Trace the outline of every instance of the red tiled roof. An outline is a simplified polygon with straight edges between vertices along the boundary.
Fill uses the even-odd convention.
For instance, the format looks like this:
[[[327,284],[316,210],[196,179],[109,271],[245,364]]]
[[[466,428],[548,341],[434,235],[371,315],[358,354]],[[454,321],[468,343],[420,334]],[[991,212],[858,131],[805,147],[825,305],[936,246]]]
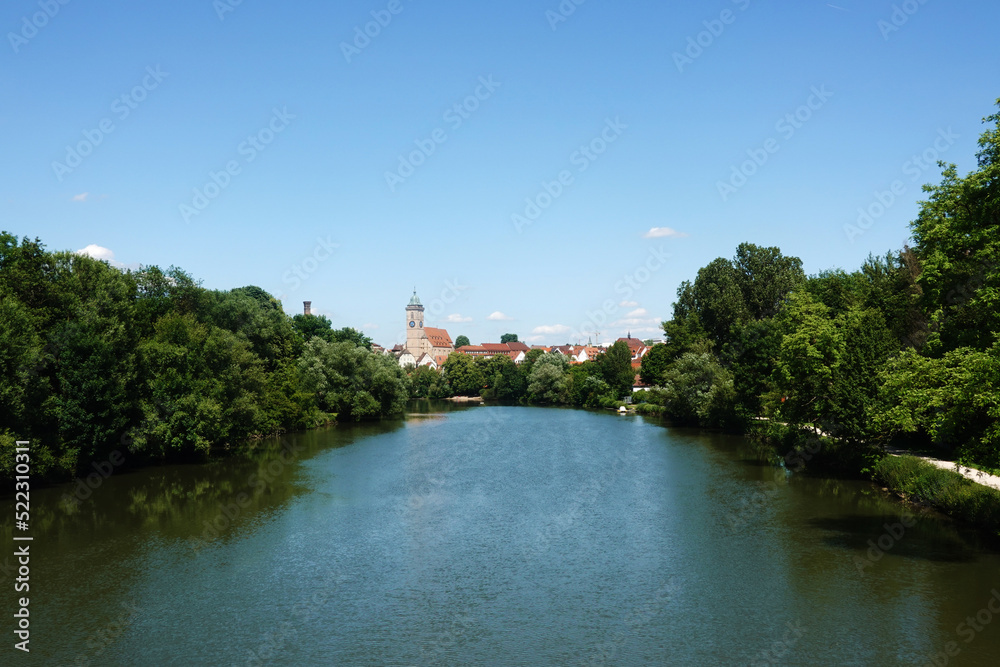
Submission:
[[[424,330],[428,338],[434,347],[453,347],[453,343],[447,331],[443,329],[429,327],[425,327]]]
[[[625,342],[630,349],[637,349],[645,346],[642,340],[634,338],[619,338],[617,342]]]
[[[507,344],[510,349],[514,351],[527,351],[530,349],[525,343],[521,342],[512,342]]]

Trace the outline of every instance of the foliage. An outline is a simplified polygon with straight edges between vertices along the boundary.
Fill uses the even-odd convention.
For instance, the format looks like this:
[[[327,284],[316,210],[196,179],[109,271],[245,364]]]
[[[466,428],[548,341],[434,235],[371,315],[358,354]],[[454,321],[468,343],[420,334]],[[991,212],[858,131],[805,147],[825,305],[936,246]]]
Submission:
[[[529,401],[545,404],[559,404],[568,402],[571,383],[571,377],[568,372],[569,363],[565,356],[557,352],[543,353],[533,365],[528,376],[527,392]]]
[[[968,348],[952,350],[940,358],[926,358],[910,349],[893,362],[882,375],[881,397],[883,402],[879,410],[872,410],[872,417],[885,434],[925,432],[935,445],[952,450],[953,455],[969,462],[976,462],[995,468],[1000,467],[1000,343],[995,343],[989,351],[982,352]]]
[[[1000,535],[1000,491],[980,485],[965,478],[956,472],[936,467],[918,458],[909,456],[886,456],[875,466],[874,475],[877,481],[911,499],[932,505],[967,522],[987,529],[996,535]]]
[[[668,368],[664,376],[662,395],[667,414],[672,418],[682,422],[717,427],[728,427],[735,423],[735,392],[731,374],[720,365],[713,355],[706,353],[698,354],[691,352],[684,354]]]
[[[408,398],[405,373],[389,355],[373,354],[368,350],[349,341],[330,343],[315,337],[306,346],[299,364],[304,386],[315,394],[322,410],[359,421],[376,419],[401,414]]]
[[[464,335],[460,335],[455,339],[454,346],[456,349],[462,347],[471,345],[470,339]]]
[[[481,370],[472,356],[464,354],[453,352],[448,357],[442,369],[444,377],[454,395],[461,396],[479,396],[484,386],[484,378]]]
[[[663,344],[657,344],[652,346],[646,354],[642,357],[640,369],[640,378],[643,383],[652,386],[657,386],[662,383],[664,374],[668,366],[672,360],[670,354],[668,346]]]
[[[65,479],[115,451],[127,450],[131,466],[150,460],[175,460],[204,456],[216,447],[227,447],[285,429],[312,427],[327,420],[333,411],[358,420],[398,414],[407,395],[404,379],[390,358],[377,358],[367,351],[371,339],[350,328],[334,331],[325,317],[286,316],[277,300],[259,287],[248,286],[226,291],[206,290],[181,269],[150,267],[125,272],[87,256],[46,250],[40,241],[0,234],[0,449],[20,438],[33,441],[33,469],[40,479]],[[343,382],[326,370],[336,357],[350,357],[352,370]],[[345,346],[320,354],[318,346]],[[0,477],[11,473],[0,463]],[[312,389],[323,385],[322,398]],[[308,341],[316,341],[303,358]]]
[[[513,342],[518,342],[518,338],[517,334],[511,333],[506,333],[501,335],[500,342],[501,344],[505,344]]]
[[[632,366],[632,354],[625,341],[617,341],[600,357],[599,364],[604,380],[611,390],[616,398],[630,395],[634,383],[635,371]]]

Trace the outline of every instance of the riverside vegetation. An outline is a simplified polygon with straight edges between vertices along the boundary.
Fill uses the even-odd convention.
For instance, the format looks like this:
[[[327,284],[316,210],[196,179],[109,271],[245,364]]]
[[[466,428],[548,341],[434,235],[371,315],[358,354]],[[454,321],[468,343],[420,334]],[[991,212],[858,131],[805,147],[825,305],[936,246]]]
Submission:
[[[872,477],[892,489],[1000,531],[1000,494],[920,462],[884,455],[887,443],[933,451],[969,466],[1000,470],[1000,113],[979,140],[978,169],[961,178],[954,165],[944,165],[941,184],[924,186],[927,196],[911,226],[914,245],[867,260],[858,271],[829,270],[807,277],[798,258],[784,256],[778,248],[741,244],[733,259],[717,258],[679,286],[671,320],[663,323],[667,343],[653,346],[641,362],[640,377],[653,388],[635,395],[638,413],[665,415],[675,422],[744,432],[787,461]],[[459,395],[533,404],[615,407],[631,390],[635,373],[627,346],[619,341],[597,360],[571,366],[562,354],[531,350],[521,366],[502,355],[486,360],[452,353],[439,371],[424,367],[402,371],[391,356],[372,354],[370,339],[354,329],[333,330],[325,317],[285,315],[279,302],[258,287],[206,291],[180,269],[122,271],[86,256],[47,252],[41,243],[2,233],[0,243],[0,476],[9,477],[15,439],[34,439],[38,474],[63,479],[125,447],[133,461],[186,459],[287,429],[310,428],[336,419],[357,421],[399,416],[408,398],[444,398]]]

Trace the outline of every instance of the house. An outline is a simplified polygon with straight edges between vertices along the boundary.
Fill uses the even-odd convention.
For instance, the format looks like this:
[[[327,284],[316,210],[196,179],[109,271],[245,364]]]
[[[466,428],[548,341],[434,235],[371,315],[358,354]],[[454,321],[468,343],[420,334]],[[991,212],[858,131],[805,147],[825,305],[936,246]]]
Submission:
[[[424,353],[416,362],[417,367],[423,366],[427,366],[434,370],[438,370],[439,366],[435,359],[428,354],[429,353]]]
[[[632,358],[633,362],[642,358],[649,350],[649,349],[642,340],[631,337],[630,332],[626,338],[619,338],[617,342],[625,342],[632,354]]]

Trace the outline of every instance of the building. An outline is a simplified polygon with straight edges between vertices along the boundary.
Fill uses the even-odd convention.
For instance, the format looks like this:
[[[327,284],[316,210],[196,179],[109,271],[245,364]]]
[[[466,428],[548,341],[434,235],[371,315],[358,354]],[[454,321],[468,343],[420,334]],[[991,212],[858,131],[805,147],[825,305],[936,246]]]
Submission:
[[[405,310],[406,314],[406,326],[407,340],[404,348],[413,358],[412,364],[431,365],[428,361],[433,362],[434,367],[442,366],[450,353],[455,349],[447,330],[424,326],[424,309],[415,290]],[[402,356],[398,356],[402,367]],[[425,354],[429,360],[424,359]]]
[[[632,361],[635,362],[640,361],[645,354],[649,351],[649,349],[642,340],[631,337],[630,332],[626,338],[619,338],[617,342],[624,342],[628,346],[632,356]]]
[[[470,345],[457,348],[456,352],[479,358],[483,358],[488,359],[498,355],[504,355],[509,357],[514,363],[519,365],[524,361],[526,354],[529,349],[525,344],[517,342],[511,343],[484,343],[480,345]]]

